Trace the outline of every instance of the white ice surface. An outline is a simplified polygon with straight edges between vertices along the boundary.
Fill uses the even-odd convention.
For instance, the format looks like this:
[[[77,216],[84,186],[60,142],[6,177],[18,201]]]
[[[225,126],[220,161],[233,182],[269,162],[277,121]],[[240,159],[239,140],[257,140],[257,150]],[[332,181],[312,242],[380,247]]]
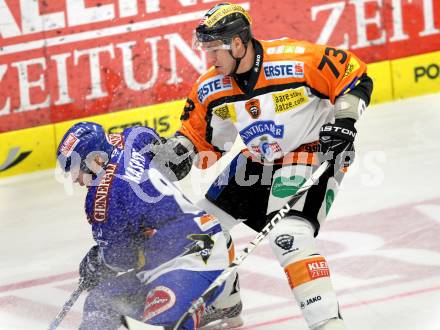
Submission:
[[[440,329],[440,193],[438,189],[440,181],[440,93],[376,106],[369,109],[357,126],[358,130],[356,162],[347,174],[329,217],[319,236],[321,251],[328,258],[343,314],[350,330],[412,330],[416,329],[431,330]],[[83,212],[85,191],[78,187],[65,186],[57,181],[54,170],[0,180],[0,329],[45,329],[75,286],[78,263],[92,243],[90,229]],[[283,272],[272,256],[268,244],[264,243],[240,267],[245,324],[241,329],[308,329],[292,299]],[[192,199],[197,200],[214,176],[214,168],[208,174],[193,170],[192,176],[180,184]],[[79,323],[83,295],[59,329],[74,329]],[[256,234],[241,225],[232,230],[239,250]]]

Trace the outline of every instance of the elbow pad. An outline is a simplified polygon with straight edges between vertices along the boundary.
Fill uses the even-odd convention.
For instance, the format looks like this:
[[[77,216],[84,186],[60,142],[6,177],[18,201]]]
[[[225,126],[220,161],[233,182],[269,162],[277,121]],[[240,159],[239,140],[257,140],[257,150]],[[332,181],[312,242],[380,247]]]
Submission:
[[[365,110],[366,109],[366,105],[363,99],[362,99],[357,96],[350,94],[344,94],[336,99],[335,104],[335,119],[342,119],[349,118],[357,121]]]
[[[335,105],[335,118],[338,119],[350,118],[356,121],[359,119],[366,108],[369,105],[373,88],[373,81],[367,74],[363,74],[360,78],[356,86],[347,93],[340,96],[336,98]]]

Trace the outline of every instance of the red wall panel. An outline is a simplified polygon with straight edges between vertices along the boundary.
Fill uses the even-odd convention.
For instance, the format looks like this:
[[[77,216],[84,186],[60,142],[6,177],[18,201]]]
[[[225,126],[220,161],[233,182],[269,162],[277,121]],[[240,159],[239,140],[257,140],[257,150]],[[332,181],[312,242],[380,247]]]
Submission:
[[[192,30],[205,11],[219,1],[167,0],[146,1],[136,0],[69,0],[61,1],[5,0],[7,7],[0,7],[0,16],[3,22],[0,26],[0,132],[24,128],[184,98],[198,75],[206,69],[204,55],[191,49]],[[393,59],[440,50],[440,0],[356,0],[334,1],[313,0],[297,1],[252,1],[239,2],[248,8],[253,18],[255,37],[263,39],[271,39],[285,36],[348,48],[352,50],[368,63],[389,59]],[[25,9],[20,7],[20,3],[27,4]]]

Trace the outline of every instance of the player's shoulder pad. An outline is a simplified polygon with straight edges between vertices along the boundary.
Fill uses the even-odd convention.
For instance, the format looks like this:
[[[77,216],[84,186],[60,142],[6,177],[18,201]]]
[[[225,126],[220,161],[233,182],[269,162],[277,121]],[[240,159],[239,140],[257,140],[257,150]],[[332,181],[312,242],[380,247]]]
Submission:
[[[232,78],[229,76],[225,76],[221,74],[213,67],[212,67],[197,80],[196,89],[197,99],[202,105],[210,96],[215,98],[229,92],[233,90],[232,82]]]
[[[196,84],[199,84],[204,81],[210,78],[211,77],[219,74],[217,71],[214,66],[211,66],[206,72],[200,75],[196,81]]]
[[[109,198],[111,192],[111,188],[113,185],[113,181],[116,181],[116,177],[115,174],[117,170],[118,165],[114,163],[109,163],[105,169],[105,173],[101,177],[99,181],[96,186],[90,187],[87,195],[86,200],[85,206],[86,210],[87,218],[90,223],[99,222],[103,223],[108,220],[111,198]]]
[[[161,141],[159,134],[152,128],[144,126],[136,126],[125,129],[123,133],[124,140],[125,142],[124,149],[129,150],[134,148],[139,151],[146,146],[152,144],[156,143]]]
[[[304,54],[309,43],[289,38],[279,38],[281,39],[265,40],[259,40],[263,48],[265,58],[275,58],[292,57],[292,56]]]

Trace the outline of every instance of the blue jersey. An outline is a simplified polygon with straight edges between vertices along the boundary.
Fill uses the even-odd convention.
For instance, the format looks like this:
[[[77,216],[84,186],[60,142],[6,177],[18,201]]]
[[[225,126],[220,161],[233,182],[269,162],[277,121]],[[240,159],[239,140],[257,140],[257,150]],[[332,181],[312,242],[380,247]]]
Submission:
[[[105,168],[105,174],[99,175],[94,186],[89,187],[85,206],[88,219],[92,226],[93,236],[100,248],[101,255],[108,266],[119,271],[138,269],[146,279],[170,269],[211,270],[224,268],[228,265],[226,246],[218,220],[193,206],[174,185],[157,170],[152,161],[152,154],[144,150],[153,141],[155,133],[147,128],[136,127],[127,129],[121,134],[109,134],[109,140],[115,147]]]

